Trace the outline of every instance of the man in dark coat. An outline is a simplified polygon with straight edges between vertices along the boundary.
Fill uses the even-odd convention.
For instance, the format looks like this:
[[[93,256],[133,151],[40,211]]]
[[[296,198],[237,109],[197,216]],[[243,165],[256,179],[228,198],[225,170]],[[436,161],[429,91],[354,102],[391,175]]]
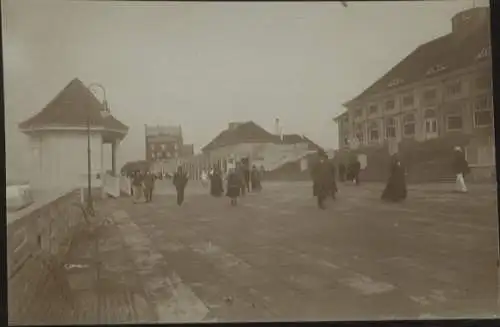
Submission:
[[[156,177],[155,176],[152,172],[148,171],[144,177],[144,189],[145,201],[147,202],[151,202],[154,188],[155,181]]]
[[[452,168],[454,173],[456,177],[456,191],[462,193],[467,193],[467,189],[464,178],[470,171],[469,166],[461,147],[454,147],[454,158]]]
[[[183,204],[184,198],[184,194],[185,188],[188,182],[188,178],[186,173],[183,170],[182,166],[179,166],[176,173],[174,174],[173,179],[173,183],[176,189],[177,195],[177,203],[179,206]]]
[[[351,162],[349,166],[350,176],[349,180],[353,181],[357,185],[359,185],[360,181],[359,180],[359,175],[361,168],[361,164],[358,159],[357,157],[354,157]]]
[[[382,195],[381,198],[386,201],[399,202],[405,200],[407,196],[406,178],[406,174],[405,169],[397,155],[393,155],[390,171],[390,176],[387,183]]]
[[[231,205],[236,206],[237,204],[237,199],[240,195],[240,192],[245,189],[242,186],[242,182],[241,174],[233,168],[230,168],[228,173],[227,182],[227,191],[226,196],[228,196],[231,200]]]
[[[220,197],[224,191],[223,187],[222,174],[219,168],[218,167],[214,167],[209,177],[210,177],[210,193],[211,195],[216,197]]]
[[[332,170],[331,165],[325,152],[323,151],[319,151],[317,161],[313,165],[311,173],[313,182],[313,195],[317,197],[317,204],[320,209],[325,209],[324,202],[328,194],[331,194],[332,187],[333,181]]]
[[[138,203],[141,199],[143,192],[143,180],[144,180],[142,172],[138,171],[136,171],[132,179],[132,183],[133,195],[134,203]]]
[[[330,192],[333,199],[335,200],[336,198],[336,194],[338,191],[336,180],[336,169],[333,160],[330,160],[329,162],[331,169],[331,177],[332,181],[331,188]]]
[[[245,179],[244,168],[241,162],[237,162],[236,164],[235,173],[240,179],[240,184],[241,190],[240,192],[241,196],[245,196],[246,192],[246,183]]]
[[[252,167],[251,176],[251,187],[252,191],[259,191],[262,189],[261,184],[260,172],[259,171],[255,165]]]

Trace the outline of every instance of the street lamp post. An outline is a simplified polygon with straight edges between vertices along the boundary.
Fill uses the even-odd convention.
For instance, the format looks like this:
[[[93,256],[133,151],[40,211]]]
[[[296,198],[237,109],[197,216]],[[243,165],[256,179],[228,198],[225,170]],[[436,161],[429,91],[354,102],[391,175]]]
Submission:
[[[92,173],[91,156],[91,145],[90,110],[87,110],[87,144],[88,160],[87,165],[88,173],[88,177],[87,184],[88,182],[87,199],[87,207],[90,214],[93,215],[94,212],[92,195],[91,191],[92,183],[91,171]],[[96,83],[92,83],[87,87],[89,90],[93,87],[99,87],[103,92],[103,105],[105,113],[109,113],[109,109],[107,101],[105,88],[100,84]],[[102,115],[102,110],[101,113]]]

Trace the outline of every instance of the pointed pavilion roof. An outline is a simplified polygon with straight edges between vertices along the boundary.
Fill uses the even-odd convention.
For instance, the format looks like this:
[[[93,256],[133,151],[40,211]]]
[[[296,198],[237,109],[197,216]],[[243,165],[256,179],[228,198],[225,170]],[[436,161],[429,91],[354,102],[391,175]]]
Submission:
[[[76,77],[51,101],[40,112],[28,119],[20,123],[18,127],[24,130],[42,128],[48,126],[81,127],[87,125],[87,119],[89,118],[91,126],[95,126],[102,127],[106,129],[127,132],[129,128],[111,115],[104,117],[100,113],[104,109],[103,105],[85,85]]]

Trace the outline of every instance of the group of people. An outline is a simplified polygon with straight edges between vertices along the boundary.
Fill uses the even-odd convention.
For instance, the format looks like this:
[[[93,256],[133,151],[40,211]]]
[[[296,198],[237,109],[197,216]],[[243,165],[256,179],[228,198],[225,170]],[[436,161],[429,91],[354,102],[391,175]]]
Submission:
[[[261,179],[261,170],[260,172],[254,164],[250,170],[247,164],[243,163],[237,163],[235,168],[230,168],[228,172],[227,179],[227,185],[226,196],[230,198],[231,205],[237,205],[237,200],[240,196],[244,196],[248,192],[259,192],[262,190]],[[219,196],[223,193],[223,188],[216,190],[219,191]],[[222,185],[222,180],[215,185]]]
[[[317,199],[318,208],[325,209],[324,201],[330,195],[334,200],[338,191],[336,180],[336,170],[333,161],[328,159],[327,155],[324,151],[319,150],[316,162],[312,166],[311,173],[313,184],[313,194]],[[405,200],[407,196],[407,189],[406,178],[407,172],[398,155],[394,154],[391,159],[389,177],[381,196],[382,200],[390,202],[399,202]],[[461,147],[455,147],[452,163],[452,170],[456,178],[456,192],[465,193],[468,191],[466,186],[464,177],[470,172],[469,166],[464,153]],[[339,178],[342,182],[346,180],[351,181],[359,186],[359,174],[362,167],[358,159],[354,158],[348,166],[347,171],[343,164],[339,164]]]
[[[347,167],[342,163],[339,164],[338,173],[339,178],[340,182],[348,181],[352,181],[353,182],[357,185],[360,183],[359,176],[361,169],[361,164],[357,158],[353,158]]]
[[[247,164],[243,163],[237,163],[235,168],[230,168],[226,177],[218,166],[214,166],[209,173],[202,172],[201,177],[203,186],[210,182],[210,196],[219,197],[224,193],[224,179],[227,179],[226,196],[229,197],[232,205],[236,205],[238,197],[243,196],[248,192],[258,192],[262,189],[261,180],[262,176],[261,171],[255,165],[250,169]],[[146,202],[151,202],[156,179],[156,175],[149,171],[135,171],[130,176],[132,183],[132,188],[131,192],[133,196],[134,204],[142,200],[143,195]],[[190,178],[181,165],[172,177],[172,182],[176,190],[177,198],[177,205],[183,205],[185,192],[189,179]]]
[[[144,172],[142,171],[136,171],[131,174],[132,188],[131,192],[133,196],[134,202],[138,203],[137,202],[141,200],[142,196],[144,196],[145,202],[151,202],[152,200],[153,193],[156,179],[156,175],[149,171]]]

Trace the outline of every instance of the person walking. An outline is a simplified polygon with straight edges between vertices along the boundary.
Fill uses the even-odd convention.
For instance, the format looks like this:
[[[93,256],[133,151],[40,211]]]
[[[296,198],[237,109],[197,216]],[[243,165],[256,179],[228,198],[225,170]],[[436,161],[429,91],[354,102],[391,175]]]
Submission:
[[[134,203],[138,203],[141,200],[143,192],[142,187],[143,189],[143,176],[141,172],[140,171],[136,171],[133,176],[132,178],[133,198]]]
[[[457,192],[463,193],[467,193],[468,191],[467,187],[465,183],[465,176],[470,172],[470,168],[463,152],[462,148],[458,146],[454,148],[454,156],[452,168],[454,173],[456,177],[456,181],[455,186]]]
[[[406,177],[406,172],[404,167],[396,154],[394,154],[392,160],[390,171],[390,176],[381,197],[381,199],[385,201],[398,202],[405,200],[407,196]]]
[[[360,184],[359,176],[361,168],[361,164],[357,157],[354,157],[351,162],[349,166],[350,176],[349,180],[358,185]]]
[[[260,173],[259,171],[255,165],[253,165],[251,172],[251,176],[250,178],[251,182],[251,186],[252,192],[258,191],[257,192],[261,191],[262,187],[261,188]]]
[[[333,159],[332,159],[327,163],[329,163],[331,171],[331,185],[330,194],[333,200],[337,199],[336,198],[336,195],[338,191],[336,180],[336,168]]]
[[[154,189],[155,181],[156,177],[155,176],[152,172],[148,171],[145,176],[144,179],[144,185],[145,201],[148,202],[152,202],[152,197]]]
[[[212,171],[209,177],[210,177],[210,194],[215,197],[220,197],[224,191],[223,186],[222,174],[219,168],[215,167]]]
[[[184,201],[184,196],[185,188],[188,182],[188,177],[186,173],[183,170],[182,166],[179,166],[176,172],[173,177],[173,183],[176,189],[177,197],[177,203],[180,207],[183,203]]]
[[[239,183],[241,190],[240,189],[240,194],[241,196],[245,196],[246,192],[246,186],[245,179],[244,168],[240,161],[236,163],[235,173],[239,178],[240,179],[240,183]]]
[[[317,160],[313,165],[311,172],[313,183],[313,194],[317,199],[317,204],[320,209],[325,209],[324,201],[331,190],[333,182],[331,165],[328,161],[327,154],[323,151],[318,151],[318,156]]]
[[[205,188],[206,188],[208,184],[209,180],[209,176],[205,170],[204,169],[201,173],[201,183],[204,189]]]
[[[234,168],[230,168],[228,173],[227,182],[227,191],[226,196],[228,196],[231,200],[231,205],[236,207],[237,203],[237,199],[240,195],[240,192],[244,189],[242,186],[242,181],[241,174],[237,172]]]

